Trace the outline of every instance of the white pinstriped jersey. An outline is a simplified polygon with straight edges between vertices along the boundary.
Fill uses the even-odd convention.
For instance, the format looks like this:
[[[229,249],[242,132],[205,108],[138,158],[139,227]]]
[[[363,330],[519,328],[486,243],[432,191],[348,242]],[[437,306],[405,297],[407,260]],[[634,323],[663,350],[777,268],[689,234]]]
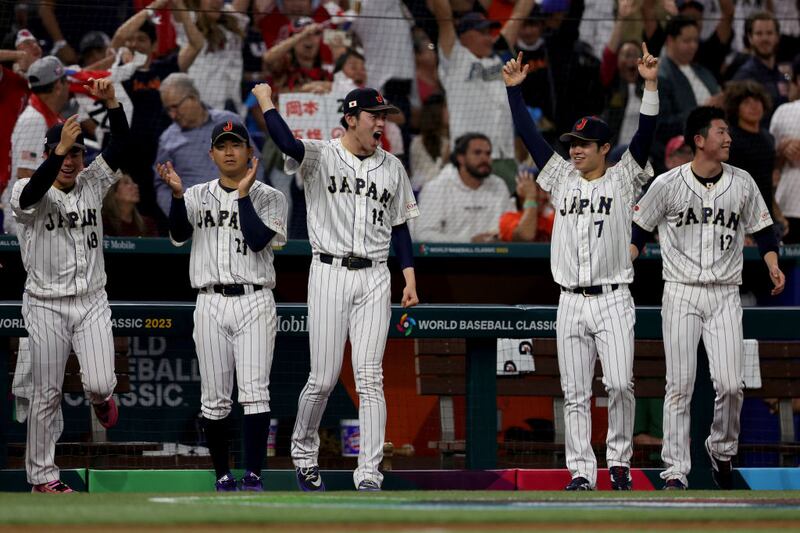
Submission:
[[[658,226],[662,255],[664,280],[688,284],[742,284],[743,249],[744,237],[773,224],[766,204],[750,174],[743,170],[723,163],[723,176],[710,189],[695,179],[690,162],[657,177],[634,208],[634,222],[647,231],[652,231]]]
[[[30,180],[22,179],[14,185],[11,202],[14,217],[17,222],[17,231],[23,264],[27,273],[25,291],[39,298],[51,298],[82,295],[104,288],[106,280],[102,248],[103,244],[102,203],[108,189],[117,181],[119,174],[111,171],[101,154],[77,176],[74,188],[68,194],[52,186],[40,201],[27,209],[21,209],[19,199],[24,187]]]
[[[218,284],[257,284],[274,289],[276,276],[273,264],[274,255],[271,247],[286,244],[287,201],[282,193],[261,182],[255,182],[250,191],[250,196],[256,212],[265,225],[276,233],[270,244],[257,253],[246,245],[241,229],[238,204],[239,190],[229,192],[222,188],[218,179],[190,187],[184,195],[188,218],[193,228],[190,261],[190,281],[193,288],[202,288]]]
[[[554,281],[564,287],[573,288],[607,284],[632,283],[633,271],[629,249],[631,230],[632,209],[644,185],[654,174],[649,163],[642,169],[627,149],[620,161],[614,166],[607,169],[603,177],[590,181],[584,179],[572,163],[557,154],[553,155],[538,176],[537,182],[543,189],[551,194],[551,200],[556,209],[551,246],[551,269]]]
[[[340,138],[328,141],[302,140],[305,148],[304,158],[301,165],[287,157],[286,169],[289,174],[298,173],[305,183],[305,195],[308,208],[308,232],[314,254],[324,253],[339,257],[352,255],[382,262],[388,258],[392,228],[418,216],[419,212],[409,179],[401,162],[394,156],[379,148],[369,157],[361,161],[342,146]]]

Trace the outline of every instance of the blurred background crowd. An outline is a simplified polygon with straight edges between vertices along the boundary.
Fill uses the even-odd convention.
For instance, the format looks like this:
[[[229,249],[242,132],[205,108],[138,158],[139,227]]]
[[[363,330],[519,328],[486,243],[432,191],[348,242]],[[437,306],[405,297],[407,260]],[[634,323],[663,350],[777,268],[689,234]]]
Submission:
[[[92,1],[0,2],[0,30],[2,36],[0,91],[0,187],[5,215],[4,232],[13,234],[16,229],[7,206],[7,195],[15,180],[29,176],[41,161],[45,130],[76,112],[90,141],[90,157],[103,147],[108,131],[105,107],[89,95],[82,84],[91,77],[112,77],[130,122],[137,154],[106,199],[103,212],[106,234],[120,236],[164,236],[170,193],[154,172],[154,164],[171,160],[187,186],[217,177],[208,153],[211,129],[219,121],[235,118],[245,123],[260,155],[259,178],[285,193],[290,202],[290,238],[307,239],[303,184],[283,171],[283,158],[269,138],[258,105],[248,90],[264,80],[273,86],[277,106],[299,136],[323,139],[338,135],[338,103],[353,87],[374,86],[404,112],[391,118],[382,146],[405,163],[423,214],[411,227],[414,240],[429,242],[549,241],[555,210],[535,182],[537,169],[514,132],[501,75],[502,63],[521,52],[531,71],[522,89],[529,112],[553,147],[565,154],[557,138],[585,114],[603,117],[615,133],[609,164],[620,157],[636,129],[643,85],[635,69],[644,43],[660,58],[659,81],[661,112],[651,160],[657,172],[686,163],[692,156],[681,135],[686,115],[697,105],[716,105],[726,110],[733,140],[730,163],[751,172],[773,212],[785,243],[800,242],[800,18],[797,0],[219,0]]]

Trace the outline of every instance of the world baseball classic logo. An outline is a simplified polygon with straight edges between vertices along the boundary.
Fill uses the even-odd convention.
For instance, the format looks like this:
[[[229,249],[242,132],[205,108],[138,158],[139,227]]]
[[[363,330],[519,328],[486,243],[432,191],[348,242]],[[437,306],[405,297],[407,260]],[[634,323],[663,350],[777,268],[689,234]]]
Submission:
[[[417,324],[416,320],[408,315],[406,312],[400,318],[398,323],[396,324],[396,328],[399,332],[404,334],[404,336],[408,336],[412,333],[414,328]]]

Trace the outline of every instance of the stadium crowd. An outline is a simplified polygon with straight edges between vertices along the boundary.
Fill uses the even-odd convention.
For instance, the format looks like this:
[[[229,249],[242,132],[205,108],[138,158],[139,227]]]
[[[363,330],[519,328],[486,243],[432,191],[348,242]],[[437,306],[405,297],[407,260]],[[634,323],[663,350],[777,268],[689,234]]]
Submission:
[[[15,2],[13,17],[0,17],[3,39],[0,84],[0,181],[6,234],[16,232],[8,207],[8,193],[16,179],[29,177],[41,162],[46,128],[77,112],[92,155],[100,152],[108,135],[107,109],[85,89],[89,78],[111,77],[128,118],[138,154],[121,172],[126,176],[109,193],[102,212],[107,236],[164,236],[170,193],[154,169],[156,164],[171,160],[187,186],[212,179],[215,169],[208,156],[210,130],[219,120],[235,119],[245,123],[260,152],[259,176],[289,198],[289,237],[307,239],[303,183],[284,173],[281,154],[270,138],[251,88],[260,81],[270,82],[277,105],[291,105],[288,96],[302,92],[341,100],[353,87],[372,86],[403,111],[388,123],[382,145],[406,164],[423,215],[410,227],[415,240],[449,242],[548,241],[555,211],[535,182],[536,168],[514,131],[501,73],[503,63],[520,52],[530,71],[522,90],[528,111],[549,143],[563,150],[556,139],[583,115],[600,115],[616,133],[610,160],[622,155],[635,130],[644,86],[636,71],[643,41],[660,58],[659,81],[661,109],[651,161],[657,173],[690,160],[692,154],[681,135],[686,116],[698,105],[715,105],[725,109],[733,140],[731,163],[753,174],[786,243],[800,242],[800,120],[800,27],[798,2],[766,0],[453,0],[171,0],[67,3],[54,0],[40,3]],[[329,134],[321,124],[305,130],[306,136]]]

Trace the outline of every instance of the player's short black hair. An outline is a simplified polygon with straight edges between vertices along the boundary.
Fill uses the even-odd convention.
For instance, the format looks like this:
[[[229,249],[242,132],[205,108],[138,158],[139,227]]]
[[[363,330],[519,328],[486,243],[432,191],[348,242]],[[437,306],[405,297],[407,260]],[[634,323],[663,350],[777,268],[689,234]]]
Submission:
[[[700,106],[691,111],[687,119],[684,134],[684,138],[686,145],[690,147],[693,153],[697,150],[694,140],[695,135],[700,135],[706,138],[711,122],[716,119],[726,120],[725,111],[719,107],[709,106]]]
[[[665,34],[669,37],[675,37],[679,36],[683,29],[688,26],[694,26],[695,28],[699,28],[697,21],[695,19],[679,14],[679,15],[672,17],[667,23],[665,27]]]
[[[457,155],[465,155],[468,149],[470,143],[474,140],[478,139],[487,141],[491,145],[491,140],[484,134],[476,132],[469,132],[471,133],[466,133],[460,136],[455,140],[453,152],[451,154],[450,161],[454,166],[458,168]]]
[[[149,38],[152,44],[157,40],[157,29],[155,24],[150,20],[146,19],[142,24],[138,30],[146,34]]]

